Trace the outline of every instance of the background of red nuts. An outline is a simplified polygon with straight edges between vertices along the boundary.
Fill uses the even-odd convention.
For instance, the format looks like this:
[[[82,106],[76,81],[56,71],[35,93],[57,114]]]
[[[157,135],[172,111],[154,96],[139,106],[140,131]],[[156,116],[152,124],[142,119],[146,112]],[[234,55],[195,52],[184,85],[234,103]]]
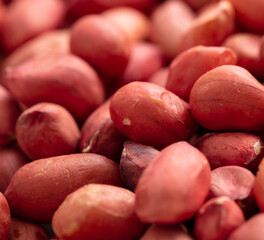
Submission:
[[[264,86],[264,0],[102,0],[0,0],[0,239],[19,240],[27,239],[94,240],[123,240],[136,239],[146,240],[187,239],[209,240],[264,239],[264,164],[262,160],[264,155]]]

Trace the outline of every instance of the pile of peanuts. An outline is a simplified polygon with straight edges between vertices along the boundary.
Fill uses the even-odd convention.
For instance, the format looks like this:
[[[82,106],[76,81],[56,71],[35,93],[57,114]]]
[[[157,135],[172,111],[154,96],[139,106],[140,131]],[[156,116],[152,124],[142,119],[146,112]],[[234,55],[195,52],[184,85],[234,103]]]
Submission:
[[[264,18],[264,0],[0,0],[0,240],[237,240],[264,240],[264,156]]]

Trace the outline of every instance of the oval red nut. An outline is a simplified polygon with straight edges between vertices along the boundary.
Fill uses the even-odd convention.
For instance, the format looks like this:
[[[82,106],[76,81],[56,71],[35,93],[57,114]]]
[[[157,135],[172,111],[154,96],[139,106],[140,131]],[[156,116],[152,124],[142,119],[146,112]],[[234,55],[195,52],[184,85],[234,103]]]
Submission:
[[[88,184],[69,195],[55,213],[53,217],[52,224],[54,230],[56,234],[60,239],[69,240],[85,240],[89,239],[104,240],[133,240],[138,239],[146,229],[147,225],[139,221],[139,220],[135,214],[135,194],[127,189],[108,185],[98,184]]]
[[[28,107],[41,102],[52,102],[63,106],[70,112],[79,123],[84,122],[88,115],[104,101],[105,96],[104,87],[102,83],[94,69],[82,59],[71,54],[54,54],[54,53],[42,58],[31,58],[19,65],[6,68],[4,79],[6,86],[15,98],[15,99]]]
[[[191,111],[195,119],[204,127],[211,130],[222,131],[259,131],[264,130],[264,88],[247,70],[241,67],[233,65],[224,65],[215,68],[205,73],[197,80],[192,89],[190,95],[190,105]]]
[[[66,9],[63,1],[59,0],[48,0],[42,1],[26,0],[21,1],[14,1],[9,5],[7,13],[5,17],[1,31],[2,45],[8,52],[10,52],[27,41],[37,36],[42,33],[59,27],[63,21]]]
[[[193,86],[199,77],[208,71],[218,66],[229,64],[231,65],[236,63],[237,58],[235,53],[230,49],[223,47],[213,47],[199,46],[195,46],[185,51],[180,54],[172,61],[170,65],[169,74],[167,82],[166,87],[169,91],[171,91],[186,101],[188,101],[191,90]]]
[[[112,97],[110,105],[110,111],[111,117],[119,131],[126,136],[132,141],[147,145],[150,145],[158,149],[167,146],[172,143],[183,140],[187,140],[196,127],[196,123],[190,113],[188,103],[187,103],[171,92],[153,83],[141,82],[133,82],[119,89]]]
[[[130,41],[126,34],[117,26],[106,19],[102,16],[98,15],[89,15],[83,17],[76,22],[73,26],[71,32],[70,45],[72,53],[81,57],[87,61],[98,71],[102,74],[107,77],[114,78],[120,75],[124,70],[127,64],[130,55],[131,47]]]
[[[211,199],[204,204],[203,204],[198,213],[195,219],[194,232],[195,236],[197,240],[221,240],[225,239],[236,229],[245,222],[245,218],[243,213],[239,206],[234,201],[227,197],[219,197]]]
[[[136,212],[139,218],[145,222],[164,224],[178,223],[185,220],[189,219],[195,215],[201,206],[207,196],[209,190],[211,173],[209,164],[205,156],[198,150],[186,142],[178,142],[167,147],[161,151],[159,155],[155,158],[145,170],[140,178],[135,192],[136,194]]]
[[[103,156],[91,153],[84,154],[73,154],[36,160],[23,166],[16,172],[7,188],[5,192],[5,196],[9,204],[12,213],[19,217],[33,221],[45,223],[49,223],[51,220],[54,213],[63,201],[67,195],[86,184],[91,183],[99,183],[117,185],[122,185],[119,169],[117,164],[111,160]]]
[[[74,153],[76,152],[80,136],[80,132],[77,124],[72,116],[65,108],[60,105],[51,103],[46,103],[42,102],[31,107],[24,111],[19,117],[16,124],[16,135],[19,146],[29,158],[33,160],[38,159]]]
[[[244,167],[254,172],[256,171],[257,167],[262,159],[264,155],[264,144],[260,137],[252,134],[240,132],[229,132],[225,133],[218,133],[205,135],[200,138],[196,146],[200,151],[204,153],[208,160],[212,169],[223,166],[230,165],[234,165]]]

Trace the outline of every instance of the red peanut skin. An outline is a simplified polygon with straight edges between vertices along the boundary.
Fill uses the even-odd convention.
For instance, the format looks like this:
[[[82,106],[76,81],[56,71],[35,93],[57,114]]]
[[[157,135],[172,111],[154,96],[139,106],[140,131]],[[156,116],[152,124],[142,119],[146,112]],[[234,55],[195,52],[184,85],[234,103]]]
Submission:
[[[0,227],[0,239],[2,239],[4,240],[8,238],[8,234],[9,234],[11,218],[10,211],[8,204],[4,195],[0,192]]]
[[[260,0],[252,0],[254,1],[246,0],[230,0],[230,1],[233,5],[236,11],[236,19],[237,17],[239,23],[245,28],[251,32],[252,31],[263,33],[264,29],[264,17],[263,13],[264,9],[264,2]]]
[[[49,240],[49,238],[47,232],[40,226],[36,224],[29,222],[13,217],[12,217],[11,221],[9,237],[8,239],[11,240],[24,240],[28,239],[37,240]]]
[[[70,53],[69,44],[69,30],[52,30],[54,31],[49,31],[42,34],[30,40],[23,44],[10,54],[5,61],[4,64],[5,67],[9,66],[15,66],[23,63],[32,58],[37,58],[50,55],[51,54],[66,54]]]
[[[261,52],[261,36],[257,34],[249,33],[237,33],[231,35],[224,41],[223,46],[227,47],[233,50],[237,55],[237,65],[238,65],[246,69],[255,77],[260,81],[264,80],[263,74],[264,76],[264,59],[261,59],[260,50]]]
[[[243,224],[230,235],[227,240],[243,240],[250,239],[259,240],[263,239],[264,231],[263,225],[264,223],[264,213],[258,213],[252,217],[247,221]]]
[[[165,90],[165,89],[150,83],[145,83],[135,82],[130,84],[129,84],[118,91],[115,95],[110,105],[110,109],[111,115],[121,132],[127,133],[128,137],[135,141],[159,147],[168,145],[170,143],[176,141],[181,138],[187,138],[195,124],[188,112],[188,105],[176,96]],[[128,105],[132,107],[131,111],[124,105],[119,101],[123,98],[123,94],[130,102]],[[135,119],[135,127],[133,124],[135,115],[131,115],[135,112],[143,117]],[[147,112],[143,109],[152,109],[149,114],[143,115]],[[172,112],[171,116],[166,116],[168,111]],[[180,124],[185,124],[185,127],[180,129]],[[137,127],[147,127],[142,134],[142,128]],[[153,123],[150,126],[149,120],[153,119]],[[166,135],[161,138],[161,132]],[[137,131],[133,133],[132,128]],[[169,136],[172,134],[176,134],[176,136]],[[178,124],[179,129],[175,130]],[[164,107],[169,109],[164,111]],[[153,137],[156,137],[155,141],[153,141]],[[174,138],[174,140],[170,140],[170,138]],[[140,102],[140,104],[134,104]]]
[[[20,168],[15,174],[5,192],[6,197],[10,206],[12,213],[19,217],[33,221],[45,223],[50,223],[52,216],[56,210],[63,201],[67,195],[84,185],[90,183],[101,183],[117,185],[121,185],[121,180],[118,165],[111,160],[99,155],[90,153],[78,154],[67,155],[37,160],[27,164]]]
[[[117,129],[114,124],[110,116],[109,106],[110,104],[110,100],[108,100],[94,111],[87,119],[84,124],[81,131],[81,137],[79,147],[80,151],[84,153],[96,153],[107,157],[115,161],[115,162],[119,162],[125,138]]]
[[[185,51],[178,55],[170,64],[168,80],[166,85],[166,89],[174,93],[184,100],[188,102],[191,90],[194,84],[201,75],[214,68],[218,66],[225,65],[235,65],[237,58],[235,53],[231,50],[227,48],[221,47],[216,47],[196,46]]]
[[[199,150],[204,153],[208,160],[212,169],[223,166],[230,165],[234,165],[244,167],[254,172],[256,171],[259,164],[263,157],[264,153],[264,146],[263,142],[260,137],[248,133],[234,132],[228,133],[219,133],[206,135],[201,138],[196,145]]]
[[[155,2],[156,4],[156,0],[110,0],[112,1],[106,0],[82,0],[78,1],[74,0],[69,0],[68,3],[68,10],[70,14],[76,17],[78,17],[93,13],[99,13],[107,9],[110,9],[125,6],[135,8],[141,10],[146,10],[151,9]]]
[[[19,148],[18,146],[8,146],[0,149],[0,192],[4,192],[10,181],[15,172],[21,167],[25,164],[29,162],[29,160],[25,155]]]
[[[205,4],[210,4],[208,3],[213,2],[213,0],[184,0],[185,2],[189,4],[192,8],[197,9],[201,8],[202,7],[207,5]]]
[[[189,6],[185,3],[181,1],[171,0],[173,1],[166,1],[157,6],[153,12],[151,16],[152,25],[151,34],[151,40],[155,43],[161,47],[168,59],[174,58],[179,52],[179,45],[181,36],[184,32],[192,23],[195,18],[195,14]]]
[[[169,73],[169,69],[168,67],[164,67],[160,69],[155,72],[148,80],[148,82],[156,84],[162,87],[166,88],[167,81]]]
[[[234,30],[235,23],[234,12],[233,7],[229,1],[221,1],[210,6],[199,14],[198,16],[192,23],[185,31],[181,36],[179,43],[179,53],[197,45],[214,46],[220,45],[227,36],[231,34]]]
[[[148,225],[141,223],[135,214],[135,194],[127,189],[108,185],[98,184],[88,184],[69,195],[55,213],[52,220],[52,226],[56,234],[60,239],[69,240],[85,240],[89,239],[104,240],[106,239],[111,240],[138,240]]]
[[[112,22],[122,29],[127,35],[130,40],[134,42],[135,42],[147,39],[149,37],[150,29],[150,21],[147,16],[140,11],[135,9],[131,7],[117,7],[104,11],[102,14],[103,17]]]
[[[2,26],[5,18],[6,12],[6,7],[3,3],[2,0],[0,2],[0,29],[2,32]]]
[[[264,36],[262,36],[261,40],[261,44],[260,55],[261,59],[264,59]]]
[[[100,73],[104,76],[110,78],[115,78],[121,75],[127,65],[131,50],[131,43],[127,35],[117,26],[106,19],[102,16],[93,14],[83,17],[73,24],[71,31],[70,44],[71,52],[76,55],[79,56],[87,61]]]
[[[196,124],[190,113],[188,104],[172,93],[161,87],[155,84],[144,82],[132,82],[119,89],[113,96],[110,103],[110,113],[112,119],[119,131],[133,141],[143,144],[152,146],[158,149],[165,147],[172,143],[182,140],[187,140],[196,127]]]
[[[80,136],[80,132],[77,124],[71,114],[63,107],[57,104],[49,103],[39,103],[25,110],[19,117],[16,124],[16,135],[18,144],[25,154],[32,160],[74,153],[77,151]]]
[[[264,187],[263,183],[264,179],[264,161],[262,160],[258,168],[258,171],[256,175],[254,186],[254,196],[259,209],[260,209],[261,212],[264,212]]]
[[[141,42],[133,44],[132,50],[128,64],[125,70],[120,78],[117,82],[117,89],[131,82],[138,81],[145,82],[158,70],[163,67],[164,63],[164,58],[163,54],[161,50],[158,46],[151,43]]]
[[[183,225],[178,224],[176,225],[163,226],[159,225],[152,225],[140,239],[141,240],[186,240],[193,240],[193,239],[186,231],[183,226]]]
[[[125,184],[129,189],[133,190],[135,189],[139,179],[145,169],[159,153],[159,151],[149,146],[136,143],[129,141],[128,141],[124,143],[124,147],[121,158],[119,166],[120,166],[120,170],[121,176]]]
[[[7,86],[10,91],[18,101],[23,103],[28,107],[41,102],[50,102],[59,104],[66,108],[74,117],[79,123],[83,123],[90,113],[104,101],[105,94],[103,85],[97,74],[92,67],[83,60],[76,56],[70,54],[68,55],[57,55],[53,54],[48,57],[37,59],[32,59],[18,66],[11,68],[7,68],[4,80]]]
[[[3,24],[2,35],[2,43],[6,51],[10,52],[22,44],[30,39],[35,37],[40,34],[46,31],[54,29],[60,26],[64,18],[65,12],[66,11],[65,4],[60,0],[47,0],[43,1],[27,0],[21,0],[19,1],[14,1],[10,4]],[[44,10],[45,14],[42,14]]]
[[[186,142],[177,142],[163,149],[160,153],[149,165],[145,170],[139,180],[137,187],[135,191],[136,195],[136,212],[141,221],[150,223],[167,224],[178,223],[192,218],[197,212],[207,196],[210,185],[210,166],[205,156],[199,151]]]
[[[241,225],[245,222],[245,218],[243,213],[239,206],[232,200],[226,197],[220,197],[211,199],[203,204],[195,218],[194,233],[196,240],[220,240],[227,239],[230,234]]]
[[[16,101],[13,97],[8,90],[1,86],[0,87],[0,110],[1,108],[0,115],[0,146],[3,146],[15,140],[15,126],[17,119],[20,115],[21,111]]]
[[[190,99],[190,107],[192,114],[197,121],[204,127],[211,130],[222,131],[245,131],[258,132],[263,130],[264,126],[264,95],[263,86],[245,69],[238,66],[224,65],[215,68],[202,75],[196,82],[191,90]]]
[[[247,218],[251,216],[257,212],[256,202],[254,198],[254,193],[255,175],[247,169],[242,167],[236,166],[223,166],[225,167],[220,167],[213,170],[211,176],[211,184],[209,193],[208,197],[210,198],[222,196],[226,196],[235,201],[236,201],[243,211],[246,217]]]

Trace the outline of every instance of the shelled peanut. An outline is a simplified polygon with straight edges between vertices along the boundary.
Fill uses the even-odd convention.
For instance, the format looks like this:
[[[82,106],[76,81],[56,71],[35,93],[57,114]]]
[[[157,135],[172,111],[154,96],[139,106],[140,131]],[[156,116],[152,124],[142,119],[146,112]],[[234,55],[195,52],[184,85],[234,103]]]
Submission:
[[[208,240],[263,239],[264,235],[262,227],[264,206],[264,148],[263,144],[264,130],[264,17],[264,5],[262,0],[84,0],[0,0],[0,208],[0,238],[4,240],[29,239],[88,240],[136,240],[199,239]]]

